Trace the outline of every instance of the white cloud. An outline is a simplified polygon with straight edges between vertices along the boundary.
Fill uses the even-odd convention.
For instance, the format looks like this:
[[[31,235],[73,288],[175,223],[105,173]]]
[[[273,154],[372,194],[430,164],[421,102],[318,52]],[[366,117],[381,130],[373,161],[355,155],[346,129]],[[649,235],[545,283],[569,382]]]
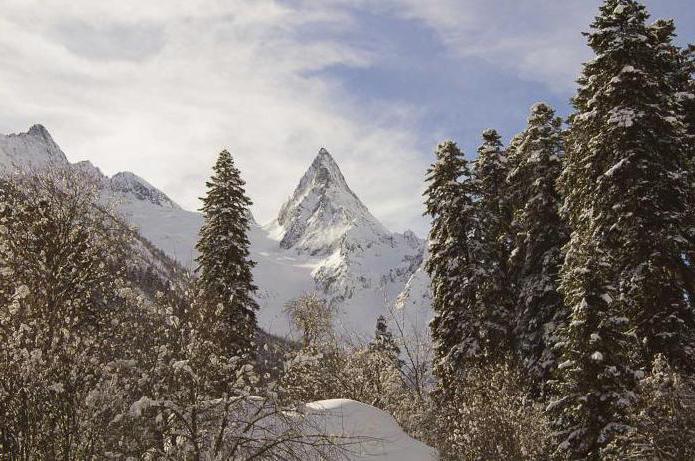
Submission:
[[[333,152],[353,188],[380,219],[396,230],[415,224],[422,231],[420,190],[424,165],[414,150],[416,133],[409,129],[410,109],[402,106],[358,105],[334,83],[308,76],[310,71],[331,65],[366,66],[376,58],[367,51],[348,47],[331,39],[309,40],[296,31],[316,24],[349,30],[353,18],[338,7],[327,6],[297,9],[270,0],[149,2],[122,0],[118,2],[5,0],[0,23],[0,95],[4,108],[0,131],[18,131],[37,121],[46,125],[72,160],[89,159],[109,174],[130,169],[160,187],[187,208],[196,208],[216,153],[226,146],[235,156],[248,183],[248,191],[256,203],[254,211],[261,221],[271,220],[319,148],[324,145]]]
[[[38,122],[45,124],[72,160],[90,159],[109,174],[130,169],[164,190],[186,208],[196,208],[217,152],[228,147],[243,170],[259,221],[271,220],[319,148],[324,145],[335,155],[352,187],[379,219],[397,231],[411,226],[424,233],[424,221],[420,216],[423,172],[430,157],[415,150],[422,135],[415,128],[421,109],[399,104],[356,100],[341,87],[339,80],[316,76],[315,71],[334,65],[378,67],[384,47],[357,48],[324,32],[335,31],[335,37],[359,32],[360,10],[421,22],[432,29],[453,56],[483,58],[499,69],[563,94],[572,92],[580,62],[590,56],[580,32],[587,29],[599,0],[495,0],[252,0],[124,0],[105,2],[89,0],[2,0],[0,20],[0,97],[3,103],[0,132],[18,131]],[[322,31],[319,38],[310,34],[314,27]]]
[[[574,81],[579,72],[579,64],[588,58],[590,53],[581,34],[588,26],[597,10],[599,0],[500,0],[490,1],[468,0],[363,0],[368,4],[388,5],[391,13],[427,24],[453,52],[461,56],[473,56],[481,58],[526,80],[543,83],[551,90],[563,93],[575,88]]]

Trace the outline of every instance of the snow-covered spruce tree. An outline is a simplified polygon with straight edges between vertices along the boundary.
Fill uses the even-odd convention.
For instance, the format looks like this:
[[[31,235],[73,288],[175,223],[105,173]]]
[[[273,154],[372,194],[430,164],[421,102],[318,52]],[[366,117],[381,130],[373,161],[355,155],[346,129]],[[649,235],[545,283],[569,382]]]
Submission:
[[[524,139],[525,131],[516,134],[511,140],[507,149],[507,171],[511,174],[519,165],[521,161],[519,147]],[[514,212],[524,207],[526,198],[524,192],[509,186],[509,174],[507,180],[507,190],[504,198],[506,199],[506,204],[512,216],[512,224],[514,219]],[[510,229],[510,244],[513,251],[514,234],[514,230]]]
[[[476,277],[475,283],[477,291],[475,309],[479,316],[480,322],[479,336],[483,356],[490,362],[495,362],[505,357],[511,351],[511,336],[513,324],[512,294],[511,279],[508,266],[511,245],[510,232],[512,217],[508,196],[506,179],[508,175],[507,154],[503,147],[499,134],[494,129],[487,129],[482,133],[483,143],[478,150],[478,156],[473,174],[476,194],[475,213],[477,217],[477,227],[475,235],[476,249],[473,260]]]
[[[477,209],[474,202],[476,187],[467,162],[454,142],[447,141],[440,144],[435,152],[436,162],[427,170],[426,213],[433,219],[428,241],[430,257],[425,268],[430,275],[432,286],[434,317],[430,324],[433,344],[433,372],[438,381],[431,396],[437,413],[437,428],[432,430],[428,441],[438,447],[444,456],[454,459],[463,453],[455,451],[460,445],[462,433],[465,422],[461,421],[460,398],[466,379],[472,368],[487,360],[488,343],[481,333],[486,331],[483,316],[477,299],[479,286],[485,273],[479,269],[477,259],[481,247],[478,232]]]
[[[686,126],[687,136],[692,143],[695,132],[695,45],[690,45],[682,49],[675,44],[673,40],[676,35],[676,28],[673,19],[659,19],[649,26],[650,36],[657,54],[660,68],[664,78],[664,83],[668,86],[666,92],[671,93],[675,96],[679,114]]]
[[[556,187],[556,181],[562,169],[563,146],[561,120],[548,104],[538,103],[531,108],[527,129],[516,139],[514,151],[515,166],[508,176],[510,194],[517,205],[512,226],[514,236],[510,270],[515,281],[515,303],[517,314],[514,336],[515,345],[521,360],[521,364],[527,371],[536,391],[540,391],[557,364],[556,355],[552,348],[558,340],[558,329],[564,322],[566,316],[562,298],[558,291],[558,274],[562,261],[562,247],[567,241],[567,232],[559,214],[561,199]]]
[[[664,72],[668,75],[673,75],[673,83],[679,105],[679,112],[685,125],[688,148],[682,152],[688,157],[691,184],[689,204],[691,216],[695,215],[695,45],[689,45],[684,49],[680,49],[672,44],[672,39],[675,34],[675,27],[672,20],[666,21],[660,20],[651,26],[655,33],[655,37],[661,49],[661,54],[666,62]],[[690,267],[695,267],[695,245],[691,245],[688,255]],[[695,303],[695,287],[691,286],[688,292],[691,304]],[[690,242],[695,241],[695,228],[689,228]]]
[[[253,297],[256,287],[253,283],[251,270],[254,264],[249,258],[249,241],[247,235],[249,223],[251,201],[246,195],[242,178],[229,152],[224,149],[219,155],[211,178],[206,184],[208,190],[203,202],[204,222],[200,232],[200,239],[196,247],[200,255],[197,259],[200,291],[205,301],[208,325],[207,331],[228,357],[254,356],[253,342],[256,331],[256,313],[258,306]]]
[[[401,352],[391,332],[388,328],[388,325],[384,316],[380,315],[377,320],[374,340],[369,344],[368,349],[373,352],[384,354],[392,358],[394,364],[400,368],[402,362],[399,357]]]
[[[695,136],[695,45],[691,44],[686,49],[682,50],[682,57],[684,84],[684,90],[680,95],[682,111],[691,143],[695,143],[693,139]]]
[[[690,162],[691,197],[689,202],[690,208],[690,215],[695,215],[695,45],[691,44],[686,49],[682,50],[682,68],[683,89],[679,94],[680,106],[686,127],[689,146],[687,154]],[[691,245],[691,249],[688,255],[691,267],[695,266],[695,245]],[[691,303],[695,302],[695,287],[691,287],[691,293],[690,295]],[[690,231],[695,233],[695,227]]]
[[[559,446],[575,457],[598,459],[601,450],[616,434],[626,429],[626,412],[634,397],[634,369],[647,365],[651,356],[661,351],[674,366],[688,367],[693,365],[693,316],[685,294],[694,274],[682,258],[690,244],[683,231],[692,225],[687,206],[689,174],[682,151],[684,146],[683,125],[677,115],[674,95],[669,91],[668,77],[661,73],[661,62],[649,29],[645,24],[648,15],[644,7],[634,0],[606,0],[586,36],[597,57],[585,65],[579,81],[580,88],[573,102],[577,113],[572,114],[565,166],[558,185],[565,198],[564,208],[571,233],[561,274],[561,291],[570,314],[569,324],[565,330],[557,391],[560,396],[551,406],[556,415],[556,424],[565,438]]]
[[[481,355],[481,348],[478,332],[480,327],[474,308],[475,287],[471,282],[470,270],[474,251],[471,240],[475,226],[475,212],[473,204],[473,185],[468,163],[454,142],[446,141],[438,145],[435,153],[436,161],[427,171],[426,180],[429,184],[425,192],[426,215],[432,217],[432,225],[429,235],[429,247],[430,257],[427,262],[426,269],[432,281],[434,318],[431,323],[434,351],[433,370],[438,379],[438,391],[442,396],[442,400],[447,400],[445,395],[455,383],[455,375],[463,370],[463,360]]]

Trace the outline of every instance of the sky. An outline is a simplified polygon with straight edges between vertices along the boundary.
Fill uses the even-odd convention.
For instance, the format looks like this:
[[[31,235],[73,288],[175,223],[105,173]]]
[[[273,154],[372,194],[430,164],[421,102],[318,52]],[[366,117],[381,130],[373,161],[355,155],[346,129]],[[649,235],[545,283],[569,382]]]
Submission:
[[[0,0],[0,133],[23,132],[36,123],[44,124],[71,161],[90,160],[109,176],[125,169],[140,175],[187,209],[196,209],[217,154],[225,147],[232,153],[245,179],[256,219],[263,224],[275,218],[282,202],[288,198],[321,146],[331,151],[351,187],[377,218],[393,231],[413,230],[424,236],[428,222],[422,215],[423,176],[438,141],[453,138],[470,158],[474,158],[482,129],[496,127],[506,141],[524,128],[530,105],[541,100],[551,104],[566,117],[581,64],[592,56],[580,32],[586,31],[601,2],[594,0],[121,0],[112,3],[89,0]],[[647,0],[652,19],[675,18],[680,44],[695,41],[695,6],[692,0]]]

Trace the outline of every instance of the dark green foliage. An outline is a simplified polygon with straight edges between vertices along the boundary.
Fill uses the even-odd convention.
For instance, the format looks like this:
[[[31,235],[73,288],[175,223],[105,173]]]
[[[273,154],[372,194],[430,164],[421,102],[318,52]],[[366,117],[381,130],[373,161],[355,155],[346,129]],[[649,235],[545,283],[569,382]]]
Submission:
[[[511,248],[510,229],[512,219],[506,179],[508,175],[507,153],[503,148],[499,134],[495,130],[489,129],[483,132],[483,143],[478,150],[479,156],[475,163],[474,182],[476,199],[475,208],[477,223],[474,239],[476,244],[474,256],[475,268],[470,272],[475,274],[475,279],[470,281],[476,286],[475,310],[479,319],[478,332],[482,356],[488,361],[494,362],[506,356],[511,350],[512,340],[511,336],[513,323],[512,290],[510,282],[508,263]]]
[[[512,225],[514,237],[511,261],[515,290],[516,327],[514,337],[521,361],[535,387],[540,390],[558,363],[553,347],[558,341],[558,332],[565,320],[566,314],[561,296],[558,292],[558,274],[562,261],[562,247],[567,241],[567,230],[559,215],[561,199],[556,187],[556,181],[562,169],[563,141],[560,120],[549,105],[539,103],[532,107],[528,122],[528,128],[516,138],[514,153],[515,166],[508,176],[510,193],[516,206]]]
[[[196,247],[200,254],[197,259],[199,279],[198,283],[204,298],[208,317],[210,322],[208,332],[228,356],[239,356],[253,353],[253,340],[256,330],[256,311],[258,307],[253,297],[256,287],[253,283],[251,270],[254,264],[249,258],[249,241],[247,235],[249,221],[251,200],[245,195],[244,184],[230,154],[225,150],[220,153],[213,170],[214,174],[206,184],[208,189],[206,197],[202,198],[203,203],[204,223],[200,232],[200,239]]]
[[[634,0],[606,0],[586,37],[597,57],[585,65],[573,103],[577,111],[571,118],[566,165],[559,183],[566,200],[563,208],[572,232],[561,274],[561,290],[571,318],[565,333],[557,392],[561,397],[553,406],[558,415],[557,422],[567,438],[561,447],[569,449],[573,456],[596,458],[612,437],[626,429],[624,416],[633,397],[634,376],[632,369],[647,366],[656,353],[663,353],[672,365],[689,369],[693,363],[693,311],[685,295],[692,285],[693,273],[683,257],[691,245],[686,229],[693,227],[688,205],[691,172],[683,152],[685,146],[684,127],[678,112],[670,74],[664,72],[664,37],[658,38],[645,23],[648,15],[644,7]]]
[[[393,334],[389,330],[386,320],[383,315],[380,315],[377,320],[374,340],[370,343],[368,348],[370,351],[384,354],[389,357],[391,357],[395,365],[400,368],[403,363],[399,357],[401,352],[399,347],[393,337]]]
[[[434,318],[431,325],[434,348],[434,372],[440,379],[439,389],[444,390],[450,385],[453,375],[463,370],[463,361],[472,357],[478,357],[481,353],[479,337],[479,321],[474,310],[475,286],[472,282],[474,275],[470,272],[474,262],[475,244],[473,240],[476,227],[476,216],[473,201],[473,183],[468,164],[455,143],[448,141],[440,144],[435,152],[436,162],[428,169],[426,179],[429,184],[425,192],[426,214],[432,217],[432,226],[429,236],[429,258],[425,267],[432,280]]]

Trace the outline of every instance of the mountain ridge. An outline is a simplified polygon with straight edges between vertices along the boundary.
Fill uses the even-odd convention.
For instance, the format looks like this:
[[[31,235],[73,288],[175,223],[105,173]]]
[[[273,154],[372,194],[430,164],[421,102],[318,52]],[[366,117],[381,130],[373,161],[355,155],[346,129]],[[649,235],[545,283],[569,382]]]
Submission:
[[[350,188],[337,163],[325,148],[321,148],[287,202],[281,208],[276,219],[263,227],[251,220],[249,234],[251,258],[258,263],[254,269],[254,278],[258,287],[259,325],[267,331],[280,335],[291,335],[291,327],[284,311],[285,303],[305,292],[316,291],[335,307],[338,314],[337,322],[344,332],[371,334],[377,317],[383,314],[399,298],[407,283],[422,265],[426,244],[411,231],[400,233],[391,232],[378,221]],[[190,269],[194,268],[196,255],[195,245],[203,218],[200,213],[184,210],[165,194],[142,178],[130,172],[118,173],[109,178],[88,160],[71,164],[43,126],[37,125],[24,134],[0,135],[0,150],[6,145],[11,145],[12,160],[22,160],[22,155],[37,163],[48,163],[52,159],[88,174],[102,184],[107,198],[115,201],[119,212],[141,235],[174,260]],[[0,151],[0,166],[8,167],[9,156]]]

